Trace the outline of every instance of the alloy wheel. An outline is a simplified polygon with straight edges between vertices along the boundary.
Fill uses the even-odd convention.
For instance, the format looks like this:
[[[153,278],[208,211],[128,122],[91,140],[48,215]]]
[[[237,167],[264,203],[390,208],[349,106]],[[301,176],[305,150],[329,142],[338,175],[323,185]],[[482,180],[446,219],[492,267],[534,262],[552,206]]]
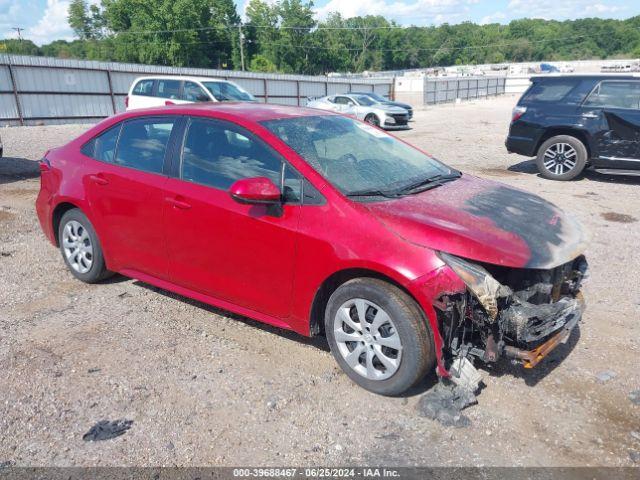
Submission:
[[[544,166],[549,172],[555,175],[562,175],[571,171],[576,166],[577,156],[576,150],[569,143],[555,143],[548,147],[544,155]]]
[[[401,360],[402,346],[399,334],[390,316],[380,307],[374,303],[360,298],[356,298],[347,301],[339,308],[334,318],[334,335],[338,350],[349,367],[362,376],[371,380],[383,380],[389,378],[398,370]]]
[[[93,248],[90,236],[86,228],[79,222],[75,220],[70,220],[65,226],[63,230],[62,241],[64,254],[70,266],[77,272],[82,274],[86,273],[90,270],[93,263]]]

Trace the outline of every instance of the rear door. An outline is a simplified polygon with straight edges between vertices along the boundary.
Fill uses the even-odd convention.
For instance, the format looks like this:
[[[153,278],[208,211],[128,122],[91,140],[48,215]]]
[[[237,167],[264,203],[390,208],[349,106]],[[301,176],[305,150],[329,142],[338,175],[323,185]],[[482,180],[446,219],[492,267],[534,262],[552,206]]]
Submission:
[[[166,79],[160,78],[156,80],[154,94],[156,104],[154,106],[181,104],[192,103],[182,99],[182,81],[174,79]]]
[[[586,99],[582,107],[584,116],[597,122],[599,127],[594,137],[593,143],[596,150],[594,157],[594,165],[601,167],[629,169],[640,168],[640,81],[634,80],[604,80],[599,83]]]
[[[167,177],[164,171],[165,156],[176,124],[180,118],[173,116],[146,117],[125,121],[96,138],[83,147],[83,153],[89,157],[86,161],[87,171],[83,179],[92,213],[95,217],[100,237],[108,256],[109,267],[117,271],[133,270],[166,279],[167,261],[163,235],[163,195]]]
[[[193,118],[188,124],[180,160],[174,172],[178,178],[170,178],[166,186],[165,211],[170,280],[174,283],[237,305],[280,318],[288,316],[290,307],[300,208],[300,178],[283,160],[278,154],[251,133],[233,123],[211,119]],[[277,184],[287,186],[287,200],[281,207],[240,204],[231,198],[228,189],[237,179],[266,176]]]

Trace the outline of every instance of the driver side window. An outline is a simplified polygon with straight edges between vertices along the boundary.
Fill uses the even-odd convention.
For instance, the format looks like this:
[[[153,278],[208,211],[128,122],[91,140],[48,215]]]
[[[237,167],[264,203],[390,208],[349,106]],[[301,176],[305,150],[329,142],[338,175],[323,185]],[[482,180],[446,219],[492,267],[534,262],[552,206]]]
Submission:
[[[209,97],[200,86],[193,82],[185,81],[183,87],[183,92],[182,99],[187,101],[196,102],[203,102],[212,101]]]

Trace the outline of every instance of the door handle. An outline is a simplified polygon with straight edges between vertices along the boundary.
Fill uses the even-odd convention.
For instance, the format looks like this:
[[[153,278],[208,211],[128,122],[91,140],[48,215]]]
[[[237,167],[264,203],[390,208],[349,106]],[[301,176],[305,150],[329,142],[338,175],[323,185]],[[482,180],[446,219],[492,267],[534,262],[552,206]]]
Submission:
[[[108,185],[109,182],[106,179],[99,175],[91,175],[89,176],[90,180],[99,185]]]
[[[581,117],[585,118],[594,119],[599,117],[599,115],[594,113],[585,113],[581,115],[583,116]]]
[[[188,203],[171,197],[167,197],[166,196],[165,201],[170,204],[176,208],[183,209],[190,209],[192,205]]]

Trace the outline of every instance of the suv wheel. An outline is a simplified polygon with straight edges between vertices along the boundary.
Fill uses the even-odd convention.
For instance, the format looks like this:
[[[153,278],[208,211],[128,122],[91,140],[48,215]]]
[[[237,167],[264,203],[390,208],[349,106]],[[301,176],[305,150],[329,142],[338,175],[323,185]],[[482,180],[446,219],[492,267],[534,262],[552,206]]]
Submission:
[[[87,283],[96,283],[114,274],[106,269],[102,250],[93,226],[86,216],[78,209],[73,209],[66,212],[61,219],[58,232],[58,241],[63,258],[67,266],[73,275],[80,280]]]
[[[340,286],[330,297],[325,312],[325,331],[331,351],[339,365],[354,382],[367,390],[384,395],[398,395],[415,385],[433,367],[435,360],[432,334],[421,308],[406,293],[394,286],[378,279],[354,279]]]
[[[536,160],[537,167],[541,175],[545,178],[556,180],[571,180],[575,178],[582,172],[585,167],[588,155],[586,147],[581,141],[574,137],[566,135],[560,135],[551,138],[544,142],[539,149]]]

